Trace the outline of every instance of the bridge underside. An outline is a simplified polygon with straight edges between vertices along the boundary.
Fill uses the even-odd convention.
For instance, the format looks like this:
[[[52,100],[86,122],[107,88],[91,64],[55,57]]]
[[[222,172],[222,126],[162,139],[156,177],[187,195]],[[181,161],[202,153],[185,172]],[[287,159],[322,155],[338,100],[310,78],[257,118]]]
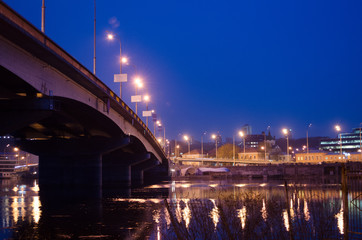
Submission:
[[[48,96],[42,94],[2,66],[0,66],[0,135],[10,134],[14,136],[18,145],[22,150],[39,155],[39,179],[41,185],[52,185],[56,184],[97,186],[108,185],[124,185],[128,186],[132,184],[144,183],[144,172],[162,168],[163,176],[167,176],[167,165],[166,172],[164,168],[167,163],[162,164],[153,154],[147,151],[144,145],[140,140],[133,136],[125,134],[119,126],[106,116],[88,105],[67,98]]]

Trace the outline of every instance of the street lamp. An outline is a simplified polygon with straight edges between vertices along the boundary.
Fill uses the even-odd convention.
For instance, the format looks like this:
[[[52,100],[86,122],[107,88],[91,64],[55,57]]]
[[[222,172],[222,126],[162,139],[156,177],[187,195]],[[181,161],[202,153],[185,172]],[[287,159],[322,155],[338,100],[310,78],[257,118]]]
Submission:
[[[235,156],[235,137],[233,133],[233,159],[234,163],[233,165],[234,167],[236,163]]]
[[[178,157],[179,153],[179,150],[180,146],[178,145],[176,145],[176,150],[178,151],[175,151],[175,155],[177,155],[174,157]]]
[[[289,130],[285,128],[283,129],[282,130],[283,133],[286,137],[287,141],[287,159],[289,162],[289,135],[288,137],[289,133]]]
[[[167,150],[167,155],[169,158],[170,152],[170,143],[168,139],[165,139]]]
[[[309,149],[308,136],[308,132],[309,128],[313,125],[310,123],[307,128],[306,134],[307,146],[306,144],[307,150],[307,157],[309,161]]]
[[[186,135],[184,135],[184,139],[188,144],[188,156],[190,153],[190,144],[189,137]]]
[[[146,101],[146,109],[147,113],[146,118],[146,125],[148,129],[148,105],[150,100],[150,96],[149,95],[145,95],[144,98],[145,103]]]
[[[17,164],[19,164],[19,157],[20,153],[18,153],[14,156],[17,157]],[[14,147],[13,150],[15,152],[19,152],[19,148],[18,147]]]
[[[45,0],[42,0],[42,7],[41,22],[41,30],[44,34],[45,30]]]
[[[243,145],[244,151],[243,158],[245,161],[245,137],[246,137],[243,131],[239,131],[239,135],[242,139],[243,137]]]
[[[360,128],[359,129],[360,133],[359,131],[360,135],[360,145],[361,159],[359,160],[362,160],[362,140],[361,136],[362,130],[362,123],[360,123]]]
[[[124,57],[123,58],[122,56],[121,61],[123,64],[128,64],[128,58]]]
[[[218,149],[217,142],[217,136],[214,134],[212,134],[212,139],[215,139],[216,149],[216,154],[215,159],[217,159],[217,147]]]
[[[205,131],[201,136],[201,156],[203,159],[203,136],[207,134],[206,133]]]
[[[115,82],[120,82],[120,94],[119,96],[122,100],[122,82],[126,82],[127,80],[127,75],[122,75],[122,63],[127,63],[127,58],[122,57],[122,47],[121,40],[118,34],[107,31],[107,39],[111,41],[112,41],[115,39],[117,39],[119,41],[120,49],[120,74],[118,79],[116,74],[114,80]]]
[[[156,136],[156,124],[157,126],[161,123],[160,122],[158,119],[155,123],[154,121],[154,136]]]
[[[342,137],[341,133],[339,133],[341,130],[341,129],[340,125],[336,125],[335,128],[335,129],[339,134],[340,140],[340,152],[341,162],[343,159],[342,144]]]
[[[265,162],[266,160],[267,153],[266,138],[266,132],[264,134],[264,144],[265,158]],[[267,131],[270,129],[270,126],[268,126],[266,131]]]
[[[6,150],[5,152],[6,148],[7,148],[11,145],[9,144],[7,144],[4,149],[4,157],[6,160]]]
[[[163,127],[163,133],[164,131],[163,137],[163,141],[164,145],[163,145],[165,153],[166,151],[166,145],[165,130],[165,126],[162,125],[160,121],[157,121],[158,127],[160,127],[158,128]]]
[[[135,91],[135,97],[138,98],[137,93],[138,93],[138,89],[142,88],[143,86],[142,80],[141,79],[137,77],[134,82],[136,86]],[[138,107],[137,109],[138,104],[137,106],[138,102],[142,101],[139,99],[135,99],[135,110],[136,116],[138,111],[137,112]]]

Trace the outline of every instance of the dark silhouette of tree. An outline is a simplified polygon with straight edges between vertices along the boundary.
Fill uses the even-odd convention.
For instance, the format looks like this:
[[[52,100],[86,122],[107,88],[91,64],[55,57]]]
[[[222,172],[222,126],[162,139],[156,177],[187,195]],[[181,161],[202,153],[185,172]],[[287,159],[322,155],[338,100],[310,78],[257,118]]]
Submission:
[[[224,144],[224,145],[218,148],[218,158],[222,158],[231,159],[233,158],[233,144],[231,144],[227,143],[229,144]],[[237,158],[239,152],[241,152],[241,148],[235,145],[235,158]]]

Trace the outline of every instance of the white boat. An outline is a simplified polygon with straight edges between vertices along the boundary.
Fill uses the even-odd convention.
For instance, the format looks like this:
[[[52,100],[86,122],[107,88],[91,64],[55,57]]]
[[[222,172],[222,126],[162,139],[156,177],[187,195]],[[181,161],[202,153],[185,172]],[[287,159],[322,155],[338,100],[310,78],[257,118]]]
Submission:
[[[17,167],[18,160],[15,156],[9,155],[3,156],[5,155],[1,156],[0,157],[0,179],[13,178],[15,178],[17,175],[15,169],[16,165]]]

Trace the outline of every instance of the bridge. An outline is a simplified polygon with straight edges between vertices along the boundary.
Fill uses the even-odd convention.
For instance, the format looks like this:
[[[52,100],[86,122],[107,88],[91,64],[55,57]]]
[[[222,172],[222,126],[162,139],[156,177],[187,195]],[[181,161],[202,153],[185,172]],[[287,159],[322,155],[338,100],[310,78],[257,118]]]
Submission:
[[[12,134],[21,149],[39,156],[39,181],[41,185],[82,185],[101,186],[107,184],[116,184],[128,185],[168,176],[168,160],[161,146],[142,120],[107,86],[74,58],[30,23],[0,0],[0,135]]]

